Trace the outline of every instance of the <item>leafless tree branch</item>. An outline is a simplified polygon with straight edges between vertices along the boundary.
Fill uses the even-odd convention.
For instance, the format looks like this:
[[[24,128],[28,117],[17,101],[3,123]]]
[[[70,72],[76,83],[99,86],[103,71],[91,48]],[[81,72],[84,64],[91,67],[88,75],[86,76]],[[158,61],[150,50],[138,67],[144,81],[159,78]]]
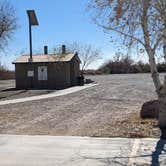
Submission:
[[[0,4],[0,50],[4,50],[4,49],[8,43],[9,39],[11,39],[15,30],[16,30],[17,26],[17,19],[15,14],[15,10],[14,9],[8,1],[1,1]]]

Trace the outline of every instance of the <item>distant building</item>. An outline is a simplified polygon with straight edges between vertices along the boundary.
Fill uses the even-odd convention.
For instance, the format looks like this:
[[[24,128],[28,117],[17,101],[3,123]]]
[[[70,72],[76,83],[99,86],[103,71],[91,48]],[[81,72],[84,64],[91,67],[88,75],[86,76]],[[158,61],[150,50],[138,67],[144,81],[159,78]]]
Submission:
[[[12,63],[15,64],[15,70],[16,88],[21,89],[26,89],[33,88],[38,89],[42,88],[53,89],[60,89],[76,85],[78,84],[78,78],[80,74],[80,64],[81,62],[77,54],[67,54],[65,51],[65,47],[63,44],[62,49],[62,54],[60,55],[47,54],[47,47],[45,47],[43,55],[34,55],[32,59],[30,59],[30,57],[25,55],[21,56]]]

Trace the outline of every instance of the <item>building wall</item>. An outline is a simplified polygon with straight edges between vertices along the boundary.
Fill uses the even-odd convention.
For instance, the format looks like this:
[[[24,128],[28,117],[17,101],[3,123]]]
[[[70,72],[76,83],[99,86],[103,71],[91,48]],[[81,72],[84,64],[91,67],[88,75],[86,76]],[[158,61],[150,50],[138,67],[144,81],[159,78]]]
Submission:
[[[79,63],[76,58],[74,58],[69,62],[64,62],[44,63],[37,63],[27,64],[29,63],[21,64],[15,64],[15,72],[16,84],[16,88],[21,89],[25,89],[34,88],[38,89],[39,88],[58,89],[65,88],[70,86],[77,85],[78,81],[77,77],[79,76],[79,69],[80,71]],[[41,66],[47,66],[47,80],[38,80],[38,67]],[[28,77],[27,74],[28,70],[33,70],[34,72],[34,77]]]
[[[17,64],[15,65],[16,81],[16,88],[20,89],[35,88],[44,88],[55,89],[59,89],[63,88],[68,87],[71,85],[70,82],[70,64],[68,63],[56,62],[58,63],[33,63],[32,65],[28,64]],[[41,66],[47,66],[47,80],[38,80],[38,67]],[[27,71],[30,70],[34,70],[34,77],[31,77],[31,78],[27,76]]]
[[[61,88],[65,88],[71,86],[70,75],[70,63],[66,62],[56,62],[58,63],[54,63],[55,79],[56,88],[58,89]]]
[[[71,60],[70,67],[70,74],[71,84],[72,86],[77,85],[78,85],[78,78],[80,75],[80,64],[76,58],[74,58]]]
[[[30,88],[31,82],[32,81],[34,80],[27,77],[27,71],[29,67],[30,69],[30,65],[26,64],[16,64],[15,67],[15,72],[16,88],[20,89],[29,88]]]

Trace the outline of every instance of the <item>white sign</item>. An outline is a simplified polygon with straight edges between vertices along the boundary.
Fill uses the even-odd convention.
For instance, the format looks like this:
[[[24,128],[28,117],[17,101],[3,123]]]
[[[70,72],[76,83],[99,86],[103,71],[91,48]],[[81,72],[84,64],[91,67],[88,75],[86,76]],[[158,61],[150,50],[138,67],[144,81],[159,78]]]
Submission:
[[[38,69],[38,80],[47,80],[47,66],[39,66]]]
[[[34,77],[34,71],[33,70],[29,70],[27,73],[27,76],[30,77]]]

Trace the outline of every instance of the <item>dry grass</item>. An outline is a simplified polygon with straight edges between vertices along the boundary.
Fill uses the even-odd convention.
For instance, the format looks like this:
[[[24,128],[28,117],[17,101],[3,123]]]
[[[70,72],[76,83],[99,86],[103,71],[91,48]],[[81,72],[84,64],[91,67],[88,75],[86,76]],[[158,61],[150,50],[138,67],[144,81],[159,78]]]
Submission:
[[[157,121],[156,119],[141,119],[139,115],[140,114],[132,113],[134,114],[130,114],[130,116],[124,120],[120,121],[117,121],[115,124],[116,128],[121,128],[122,134],[123,136],[128,137],[134,138],[151,137],[159,137],[160,134]]]

